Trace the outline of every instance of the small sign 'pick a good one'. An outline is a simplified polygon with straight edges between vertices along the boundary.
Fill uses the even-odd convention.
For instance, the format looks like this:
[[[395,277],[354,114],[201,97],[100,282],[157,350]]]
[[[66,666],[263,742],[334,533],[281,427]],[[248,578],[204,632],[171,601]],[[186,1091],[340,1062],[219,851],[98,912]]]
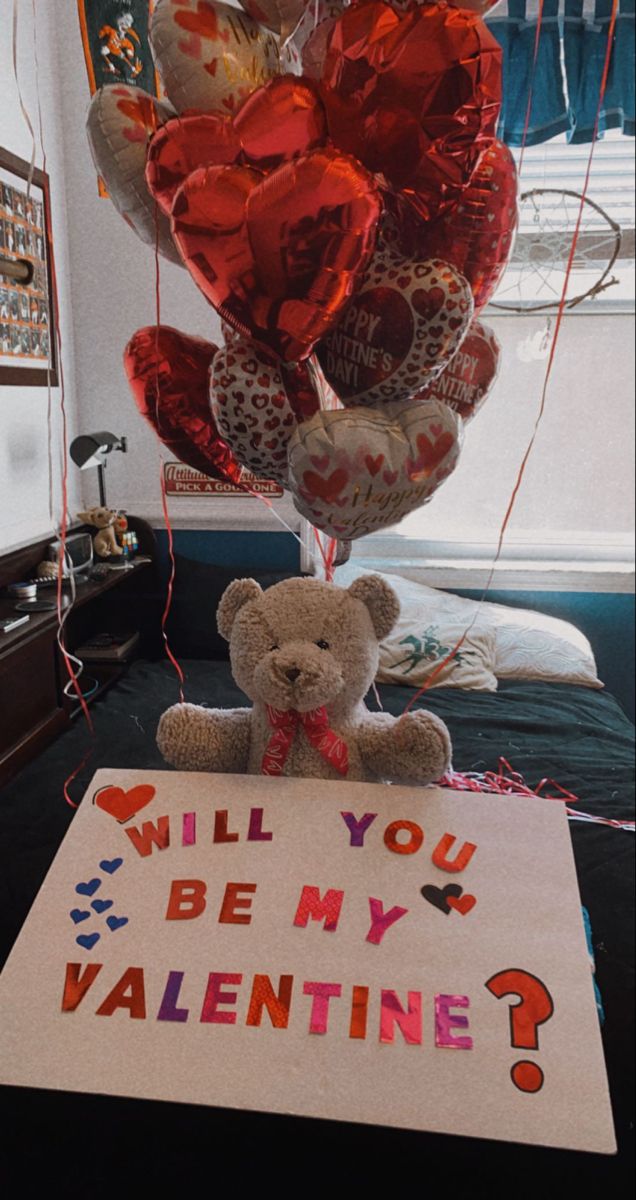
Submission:
[[[608,1153],[615,1150],[610,1104],[566,814],[553,800],[322,781],[134,771],[100,770],[89,787],[0,979],[0,1080],[5,1083],[304,1115]]]

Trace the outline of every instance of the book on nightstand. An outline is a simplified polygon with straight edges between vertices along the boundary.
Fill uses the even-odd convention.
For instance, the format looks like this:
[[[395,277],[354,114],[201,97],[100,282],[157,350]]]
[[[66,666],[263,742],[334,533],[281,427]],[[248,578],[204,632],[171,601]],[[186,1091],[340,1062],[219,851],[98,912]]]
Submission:
[[[120,662],[128,659],[139,641],[139,632],[120,635],[105,633],[96,635],[75,649],[74,653],[85,662]]]

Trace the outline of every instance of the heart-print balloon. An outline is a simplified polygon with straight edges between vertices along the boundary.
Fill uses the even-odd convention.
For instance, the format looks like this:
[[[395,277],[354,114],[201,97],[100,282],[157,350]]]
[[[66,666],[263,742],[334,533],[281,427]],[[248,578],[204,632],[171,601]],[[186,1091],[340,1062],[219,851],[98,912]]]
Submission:
[[[483,151],[470,182],[463,192],[456,207],[445,217],[428,228],[423,239],[426,253],[446,258],[468,279],[472,287],[477,312],[485,305],[494,293],[510,258],[518,221],[518,183],[516,166],[510,150],[503,142],[497,141]]]
[[[151,326],[142,328],[134,334],[124,353],[124,365],[133,396],[140,412],[151,425],[165,446],[181,461],[213,478],[238,483],[241,476],[241,467],[219,435],[210,407],[209,394],[211,364],[218,347],[201,339],[188,336],[169,326]]]
[[[274,350],[284,360],[295,361],[308,357],[315,343],[329,331],[356,290],[373,251],[380,208],[379,194],[371,177],[357,162],[330,149],[317,149],[279,167],[267,176],[243,166],[201,168],[189,176],[174,198],[171,224],[176,244],[197,285],[226,322]]]
[[[471,325],[462,345],[442,374],[430,386],[419,393],[416,399],[432,398],[449,405],[466,423],[472,419],[483,405],[493,387],[498,373],[501,348],[494,332],[482,322],[475,320]]]
[[[287,487],[287,446],[297,422],[286,393],[283,379],[274,357],[242,339],[237,339],[231,345],[219,350],[213,359],[211,377],[211,396],[212,410],[219,432],[230,447],[236,459],[260,478],[274,480]]]
[[[156,204],[145,182],[146,153],[149,140],[160,125],[174,115],[172,108],[139,89],[122,84],[106,85],[94,94],[87,117],[87,135],[96,169],[104,181],[113,204],[122,217],[141,239],[154,248],[158,234],[159,251],[169,260],[182,264],[171,235],[169,223],[162,213],[156,214]]]
[[[401,15],[388,5],[374,1],[349,7],[335,23],[329,35],[321,80],[321,93],[326,107],[330,136],[337,147],[356,156],[371,172],[382,172],[395,189],[408,189],[412,201],[427,220],[454,201],[475,167],[484,140],[494,138],[501,102],[502,47],[475,14],[433,3]]]
[[[296,507],[315,527],[338,539],[353,540],[396,523],[410,512],[427,502],[441,483],[454,469],[459,455],[461,423],[453,410],[436,401],[420,401],[389,405],[380,412],[364,408],[353,408],[319,413],[298,427],[289,445],[289,485]]]
[[[473,304],[469,284],[452,266],[436,259],[414,262],[404,259],[385,247],[377,250],[361,287],[336,327],[316,349],[325,376],[344,405],[378,405],[412,398],[442,372],[460,346],[472,318]]]
[[[150,190],[163,210],[169,215],[176,190],[197,167],[225,165],[244,162],[263,170],[270,169],[322,144],[326,136],[326,121],[323,107],[314,83],[284,74],[274,78],[249,96],[234,119],[217,114],[196,114],[174,118],[158,130],[148,148],[146,179]]]
[[[177,112],[184,113],[193,110],[204,113],[217,112],[234,114],[248,94],[279,72],[278,46],[274,35],[236,8],[213,0],[158,0],[151,17],[150,38],[154,59],[161,76],[166,93]]]
[[[241,5],[250,16],[274,32],[281,35],[282,40],[288,38],[295,28],[307,4],[307,0],[241,0]]]

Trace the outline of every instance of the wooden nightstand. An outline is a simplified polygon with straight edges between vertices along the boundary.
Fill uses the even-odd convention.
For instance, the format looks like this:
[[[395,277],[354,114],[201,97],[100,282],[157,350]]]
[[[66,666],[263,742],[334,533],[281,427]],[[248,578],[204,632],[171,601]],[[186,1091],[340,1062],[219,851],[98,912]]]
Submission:
[[[29,622],[0,637],[0,785],[32,758],[82,710],[79,702],[63,694],[68,677],[57,643],[57,616],[55,609],[31,614]],[[65,641],[70,652],[98,633],[122,634],[128,631],[142,633],[141,646],[149,623],[155,623],[157,590],[154,562],[135,563],[128,569],[111,571],[105,579],[78,585],[75,603],[66,623]],[[86,703],[92,703],[126,671],[127,661],[86,664],[81,680],[82,691],[90,692]],[[15,602],[5,595],[0,600],[0,619],[15,614]],[[42,595],[50,595],[54,589],[47,589]]]

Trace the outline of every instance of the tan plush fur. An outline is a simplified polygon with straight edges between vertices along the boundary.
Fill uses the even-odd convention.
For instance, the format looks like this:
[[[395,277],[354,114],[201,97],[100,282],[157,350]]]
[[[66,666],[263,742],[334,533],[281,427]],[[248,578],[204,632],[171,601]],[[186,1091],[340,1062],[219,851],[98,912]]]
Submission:
[[[106,558],[112,555],[119,556],[123,554],[123,550],[117,541],[114,527],[118,514],[113,510],[103,507],[94,507],[93,509],[78,513],[78,518],[85,523],[96,527],[99,531],[93,538],[93,545],[95,553],[98,557]]]
[[[255,580],[237,580],[228,587],[220,602],[217,617],[219,631],[229,642],[233,677],[252,702],[252,709],[214,710],[188,704],[173,705],[161,718],[156,741],[166,760],[179,769],[260,774],[263,756],[272,734],[266,707],[303,713],[326,705],[330,727],[347,743],[349,759],[347,779],[426,784],[439,778],[450,766],[451,746],[448,731],[440,719],[421,710],[396,718],[384,713],[370,714],[362,701],[377,672],[379,641],[388,635],[400,612],[396,593],[379,576],[365,576],[355,581],[348,590],[318,581],[298,578],[284,581],[263,592]],[[286,775],[332,779],[344,778],[309,742],[302,727],[297,729],[282,773]]]

